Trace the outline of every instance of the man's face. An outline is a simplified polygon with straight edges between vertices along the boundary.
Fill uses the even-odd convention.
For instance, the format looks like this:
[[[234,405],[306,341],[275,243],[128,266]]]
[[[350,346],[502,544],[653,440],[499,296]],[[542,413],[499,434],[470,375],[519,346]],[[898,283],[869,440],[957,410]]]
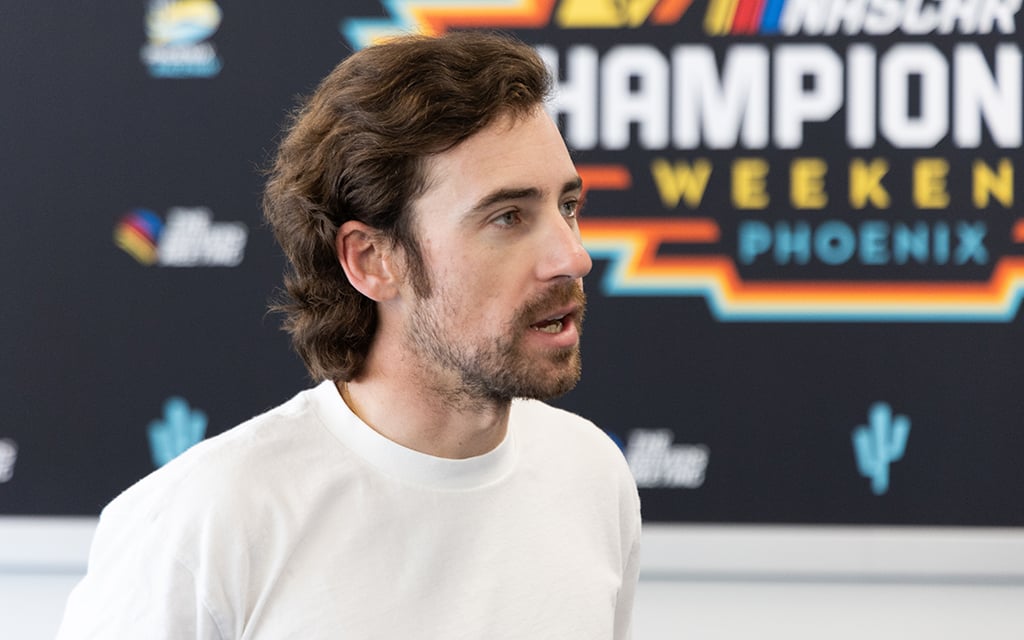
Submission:
[[[520,119],[504,117],[451,150],[432,157],[426,166],[427,191],[412,204],[414,223],[430,291],[424,298],[410,290],[405,332],[409,349],[420,359],[427,385],[436,392],[452,394],[451,400],[506,400],[516,397],[550,398],[563,394],[574,386],[580,375],[579,338],[585,302],[581,279],[593,266],[580,241],[576,217],[581,195],[580,181],[557,128],[541,108]]]

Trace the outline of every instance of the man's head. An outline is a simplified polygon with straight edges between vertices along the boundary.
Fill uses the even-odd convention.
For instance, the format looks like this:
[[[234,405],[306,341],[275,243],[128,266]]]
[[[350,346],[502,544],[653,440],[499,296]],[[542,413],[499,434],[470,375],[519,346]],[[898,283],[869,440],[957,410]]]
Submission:
[[[314,379],[350,380],[361,371],[377,325],[376,303],[358,292],[347,280],[336,253],[336,234],[343,223],[354,219],[374,228],[402,250],[415,288],[422,297],[431,293],[410,214],[410,205],[426,188],[426,167],[429,157],[452,148],[504,116],[522,117],[536,110],[546,97],[552,81],[542,61],[529,46],[503,37],[469,31],[436,38],[409,36],[357,52],[337,66],[296,114],[281,145],[264,194],[264,212],[292,266],[284,282],[290,299],[279,307],[287,313],[285,327]]]
[[[583,185],[554,121],[539,107],[520,117],[502,116],[458,146],[430,157],[426,170],[428,188],[410,206],[421,257],[433,284],[430,296],[419,296],[410,277],[402,277],[402,268],[387,269],[387,251],[376,252],[360,222],[346,222],[339,235],[340,257],[354,285],[381,304],[381,338],[375,345],[391,358],[370,355],[374,369],[390,377],[406,371],[427,396],[443,398],[447,407],[484,407],[522,397],[548,399],[572,389],[580,375],[580,332],[585,303],[581,280],[593,265],[581,241],[578,218]]]

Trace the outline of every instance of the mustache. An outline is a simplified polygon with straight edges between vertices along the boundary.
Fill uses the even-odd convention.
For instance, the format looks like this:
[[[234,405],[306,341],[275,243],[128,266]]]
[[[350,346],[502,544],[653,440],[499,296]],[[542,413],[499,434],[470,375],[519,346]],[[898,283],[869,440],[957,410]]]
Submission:
[[[516,325],[522,327],[537,321],[544,313],[567,306],[571,303],[575,304],[578,308],[574,315],[573,319],[579,330],[581,326],[586,306],[586,297],[580,281],[575,280],[570,282],[557,284],[528,301],[515,313]]]

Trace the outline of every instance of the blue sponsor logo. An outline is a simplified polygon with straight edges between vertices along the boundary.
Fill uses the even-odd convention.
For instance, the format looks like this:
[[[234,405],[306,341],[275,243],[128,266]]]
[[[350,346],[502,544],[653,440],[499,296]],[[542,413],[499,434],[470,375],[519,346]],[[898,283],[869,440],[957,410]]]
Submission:
[[[867,425],[858,426],[852,433],[853,446],[858,469],[861,475],[871,480],[871,490],[876,495],[883,495],[888,491],[890,480],[890,465],[903,457],[906,447],[911,425],[908,417],[904,415],[894,415],[891,406],[883,401],[871,405],[868,414],[869,420]]]
[[[150,422],[147,431],[152,459],[155,466],[160,467],[167,463],[204,438],[208,421],[206,414],[199,410],[191,408],[186,400],[180,397],[171,397],[165,401],[163,418]]]
[[[217,75],[222,67],[222,62],[213,44],[209,40],[220,26],[222,15],[220,7],[212,0],[150,0],[146,18],[146,28],[148,43],[142,48],[141,57],[148,68],[151,76],[158,78],[209,78]]]

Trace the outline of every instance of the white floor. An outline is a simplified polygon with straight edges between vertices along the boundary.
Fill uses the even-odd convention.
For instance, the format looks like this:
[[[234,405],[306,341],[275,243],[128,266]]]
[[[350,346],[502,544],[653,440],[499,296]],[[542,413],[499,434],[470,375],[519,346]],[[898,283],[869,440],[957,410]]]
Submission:
[[[635,637],[639,640],[716,640],[763,639],[816,640],[1024,640],[1024,586],[868,584],[808,584],[716,582],[642,582],[636,609]]]
[[[910,639],[945,640],[1019,640],[1024,638],[1024,586],[960,585],[816,584],[654,581],[641,581],[635,612],[635,639],[640,640],[734,640],[747,638],[805,640],[906,640]],[[0,574],[0,637],[12,640],[49,640],[54,637],[68,592],[78,579],[77,575]]]
[[[651,527],[645,532],[643,570],[635,611],[636,640],[774,640],[926,640],[1024,640],[1024,532],[965,530],[907,531],[713,527]],[[0,518],[0,638],[14,640],[50,640],[56,632],[67,595],[82,574],[92,523],[88,520],[40,522]]]
[[[0,637],[12,640],[52,640],[57,630],[67,595],[81,576],[77,574],[32,574],[12,573],[0,573]]]

